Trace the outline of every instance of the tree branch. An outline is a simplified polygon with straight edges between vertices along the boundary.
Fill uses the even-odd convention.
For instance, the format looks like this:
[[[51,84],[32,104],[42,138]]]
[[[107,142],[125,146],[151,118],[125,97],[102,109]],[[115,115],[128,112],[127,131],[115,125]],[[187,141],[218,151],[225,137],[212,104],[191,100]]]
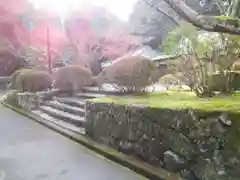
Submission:
[[[219,10],[222,15],[227,15],[227,12],[225,11],[223,6],[221,5],[220,0],[215,0],[215,4],[216,4]]]
[[[232,0],[232,1],[229,8],[229,15],[234,17],[238,17],[239,13],[238,15],[239,12],[240,0]]]
[[[230,20],[237,22],[239,22],[239,19],[221,19],[215,16],[208,16],[202,15],[198,13],[190,7],[183,2],[183,0],[163,0],[168,4],[169,4],[171,8],[172,8],[183,18],[190,23],[197,27],[207,31],[214,32],[220,32],[224,33],[235,34],[240,35],[240,27],[235,27],[235,26],[231,24]]]
[[[179,26],[181,24],[179,22],[165,12],[161,10],[157,7],[155,6],[147,0],[143,0],[143,2],[144,2],[149,6],[157,11],[162,14],[169,18],[173,23]]]

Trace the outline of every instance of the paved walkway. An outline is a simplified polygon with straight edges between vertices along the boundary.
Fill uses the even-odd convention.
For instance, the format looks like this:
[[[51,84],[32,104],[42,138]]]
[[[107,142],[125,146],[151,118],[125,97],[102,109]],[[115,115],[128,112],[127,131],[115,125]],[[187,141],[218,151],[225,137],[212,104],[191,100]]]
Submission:
[[[0,105],[0,180],[143,180],[144,178],[131,171],[100,156],[80,145],[70,140],[59,134],[54,132],[39,124]]]

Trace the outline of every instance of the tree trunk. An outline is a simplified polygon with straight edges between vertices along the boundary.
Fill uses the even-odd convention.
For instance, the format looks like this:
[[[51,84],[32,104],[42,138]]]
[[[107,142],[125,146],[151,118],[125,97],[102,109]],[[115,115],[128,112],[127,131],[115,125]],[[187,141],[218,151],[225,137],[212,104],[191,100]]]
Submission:
[[[234,17],[239,17],[240,14],[239,13],[240,8],[239,10],[240,6],[240,0],[233,0],[230,6],[228,11],[228,15]]]
[[[189,6],[185,4],[183,0],[163,0],[168,4],[183,18],[190,23],[197,27],[207,31],[214,32],[218,32],[234,34],[240,34],[240,30],[239,23],[240,19],[238,18],[240,5],[240,0],[233,0],[232,2],[232,6],[229,11],[230,16],[228,17],[220,18],[216,16],[212,16],[202,15],[198,13],[190,7]],[[234,24],[236,25],[234,27],[233,23]]]

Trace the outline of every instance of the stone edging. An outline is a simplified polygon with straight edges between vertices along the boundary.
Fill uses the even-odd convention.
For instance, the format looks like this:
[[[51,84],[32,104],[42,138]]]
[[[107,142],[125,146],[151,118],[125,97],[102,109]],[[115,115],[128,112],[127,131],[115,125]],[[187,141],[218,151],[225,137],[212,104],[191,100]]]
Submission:
[[[30,112],[25,111],[27,110],[17,108],[9,104],[1,102],[3,105],[17,112],[18,113],[23,115],[45,126],[46,126],[52,130],[61,134],[76,142],[77,142],[95,152],[105,157],[138,173],[152,180],[185,180],[182,178],[177,174],[172,173],[166,170],[161,168],[157,168],[137,159],[119,152],[113,149],[98,143],[82,135],[73,132],[49,122],[44,121],[39,117]]]

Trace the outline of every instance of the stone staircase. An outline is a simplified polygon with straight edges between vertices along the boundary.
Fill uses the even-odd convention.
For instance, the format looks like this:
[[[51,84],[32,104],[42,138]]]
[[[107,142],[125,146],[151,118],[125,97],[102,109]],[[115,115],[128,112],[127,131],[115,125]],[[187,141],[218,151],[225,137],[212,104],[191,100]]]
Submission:
[[[85,88],[82,92],[71,96],[67,93],[61,93],[57,90],[47,91],[35,93],[31,93],[27,92],[23,93],[18,93],[17,98],[20,105],[25,109],[32,112],[36,116],[42,121],[48,122],[59,126],[63,128],[67,129],[76,133],[85,134],[85,126],[86,122],[85,117],[85,101],[89,99],[98,98],[109,96],[122,96],[127,94],[125,93],[120,93],[116,91],[112,88],[107,85],[101,89],[96,88],[92,87]]]
[[[76,133],[85,134],[85,100],[90,99],[104,97],[108,95],[119,95],[116,91],[108,90],[100,90],[96,88],[85,88],[84,92],[76,94],[77,95],[72,96],[61,94],[58,95],[53,97],[49,100],[46,100],[41,102],[39,107],[31,110],[35,115],[39,117],[44,121],[48,121],[62,127],[72,131]]]

